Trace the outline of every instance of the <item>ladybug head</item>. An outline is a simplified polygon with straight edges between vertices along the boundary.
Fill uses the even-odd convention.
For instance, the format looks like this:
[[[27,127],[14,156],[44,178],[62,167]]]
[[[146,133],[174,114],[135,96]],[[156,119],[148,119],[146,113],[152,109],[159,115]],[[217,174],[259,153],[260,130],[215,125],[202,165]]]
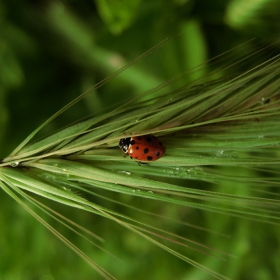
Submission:
[[[124,138],[120,139],[119,146],[121,150],[125,153],[127,153],[130,143],[131,138],[130,137],[128,138]]]

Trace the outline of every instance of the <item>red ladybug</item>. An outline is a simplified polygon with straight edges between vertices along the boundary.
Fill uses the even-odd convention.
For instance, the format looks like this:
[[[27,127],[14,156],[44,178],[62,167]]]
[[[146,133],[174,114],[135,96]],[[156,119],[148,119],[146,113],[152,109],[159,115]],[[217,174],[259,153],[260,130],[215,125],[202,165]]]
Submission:
[[[166,151],[165,147],[159,139],[152,135],[142,135],[144,136],[139,136],[126,138],[122,138],[119,143],[119,146],[122,151],[130,156],[130,158],[135,159],[141,162],[148,161],[155,161],[162,157],[164,155]]]

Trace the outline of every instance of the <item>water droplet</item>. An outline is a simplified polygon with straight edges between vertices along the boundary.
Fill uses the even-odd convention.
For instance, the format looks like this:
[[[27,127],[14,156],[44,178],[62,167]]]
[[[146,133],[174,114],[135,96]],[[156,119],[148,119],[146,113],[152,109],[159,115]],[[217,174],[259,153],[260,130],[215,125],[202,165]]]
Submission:
[[[127,175],[131,175],[131,172],[125,171],[119,171],[119,173],[126,174]]]
[[[52,175],[49,173],[43,173],[41,176],[47,180],[52,181],[56,181],[56,177]]]
[[[140,189],[137,189],[136,192],[140,192]]]
[[[258,102],[262,105],[265,105],[270,103],[271,99],[270,98],[266,98],[265,97],[261,98]]]
[[[17,167],[19,164],[19,162],[14,162],[10,164],[10,166],[15,167]]]
[[[135,193],[135,190],[133,188],[132,192]]]
[[[153,194],[153,191],[148,191],[148,193]]]
[[[224,150],[219,150],[215,152],[215,155],[219,157],[224,155]]]

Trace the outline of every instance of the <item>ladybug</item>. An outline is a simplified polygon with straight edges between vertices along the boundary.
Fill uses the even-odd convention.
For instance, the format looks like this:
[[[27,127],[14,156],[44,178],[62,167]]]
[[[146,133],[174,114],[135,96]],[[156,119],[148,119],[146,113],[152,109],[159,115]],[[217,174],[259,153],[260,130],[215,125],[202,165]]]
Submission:
[[[165,146],[162,143],[159,139],[152,135],[144,135],[142,136],[138,136],[120,139],[119,146],[122,151],[130,156],[131,159],[135,159],[139,161],[140,162],[144,162],[155,161],[162,157],[165,154],[166,150]]]

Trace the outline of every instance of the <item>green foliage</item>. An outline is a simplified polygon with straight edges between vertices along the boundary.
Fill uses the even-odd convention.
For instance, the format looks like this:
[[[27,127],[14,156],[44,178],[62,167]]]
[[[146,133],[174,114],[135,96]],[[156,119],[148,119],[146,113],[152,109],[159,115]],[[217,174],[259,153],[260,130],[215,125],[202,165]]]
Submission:
[[[123,30],[131,25],[134,18],[135,18],[141,1],[140,0],[134,1],[125,0],[119,1],[115,1],[109,0],[103,1],[97,0],[96,3],[99,13],[103,20],[107,25],[111,32],[117,34],[122,32]]]
[[[208,279],[211,275],[220,279],[279,279],[279,170],[279,59],[277,45],[249,41],[226,26],[224,20],[233,5],[233,1],[216,1],[209,6],[209,1],[123,1],[111,1],[77,1],[29,3],[14,0],[1,3],[1,22],[5,23],[1,33],[1,127],[4,132],[0,175],[2,192],[0,225],[1,231],[0,245],[1,249],[0,274],[3,279],[20,279],[43,278],[76,279],[77,273],[80,279],[98,278],[139,279],[173,279],[175,270],[180,279]],[[117,142],[125,135],[151,134],[157,134],[167,146],[166,156],[148,165],[139,165],[131,159],[123,157]],[[221,52],[227,52],[213,60],[205,61]],[[24,209],[34,217],[26,215]]]

